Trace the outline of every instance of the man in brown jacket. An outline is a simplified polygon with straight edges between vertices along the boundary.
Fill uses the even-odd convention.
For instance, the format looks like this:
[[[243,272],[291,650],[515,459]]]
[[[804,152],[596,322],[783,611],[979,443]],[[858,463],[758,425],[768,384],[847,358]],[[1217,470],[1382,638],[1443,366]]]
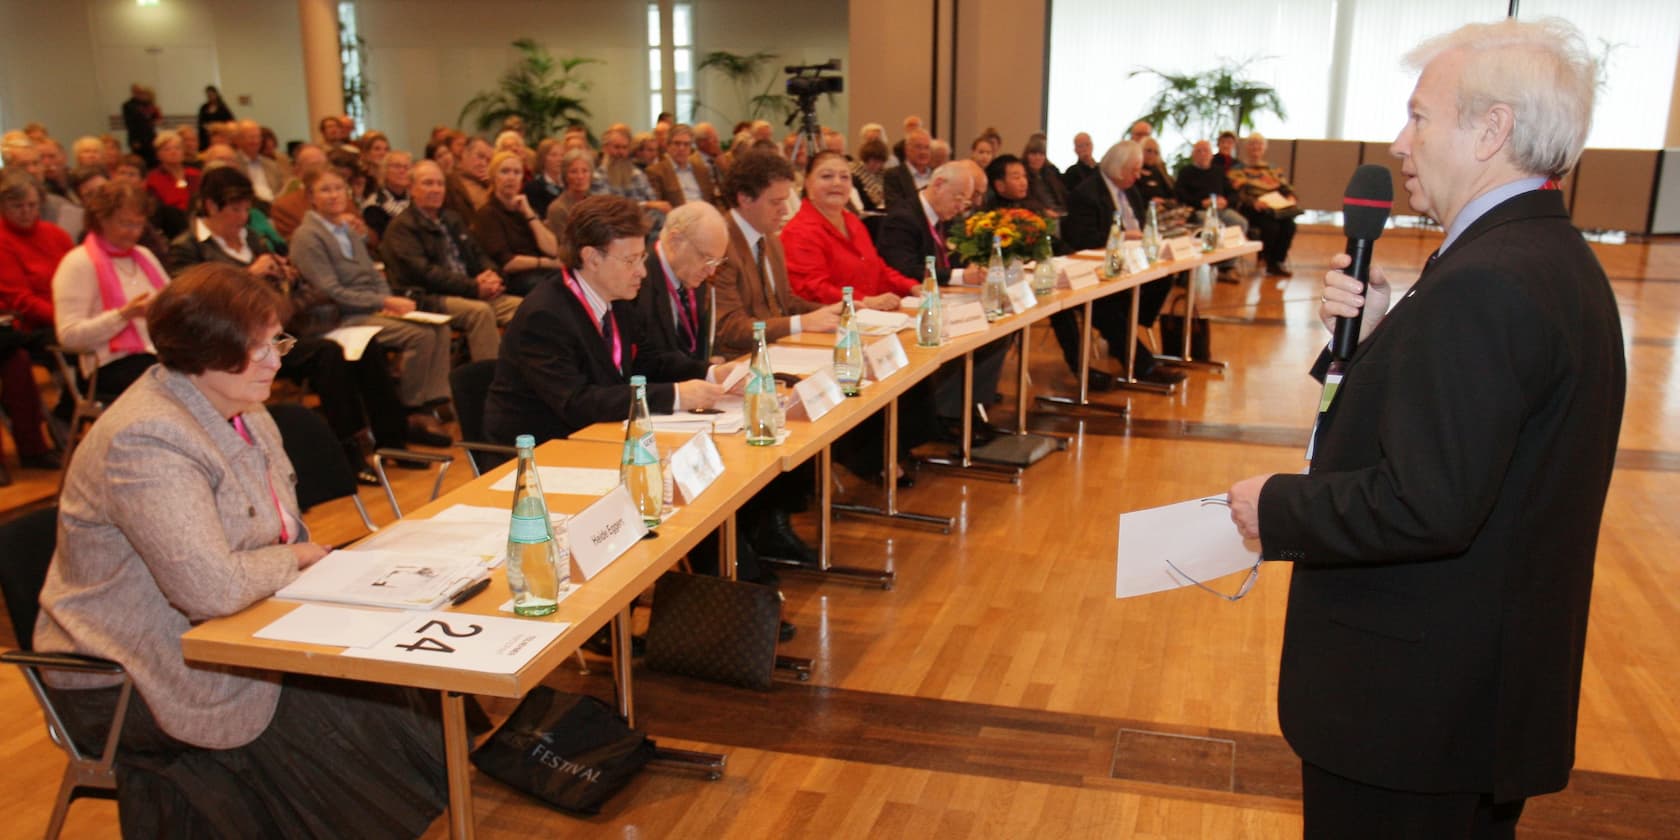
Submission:
[[[667,140],[667,154],[648,167],[645,174],[662,199],[675,208],[689,201],[701,201],[715,203],[718,197],[716,185],[704,160],[694,148],[694,132],[688,125],[680,124],[672,129]]]

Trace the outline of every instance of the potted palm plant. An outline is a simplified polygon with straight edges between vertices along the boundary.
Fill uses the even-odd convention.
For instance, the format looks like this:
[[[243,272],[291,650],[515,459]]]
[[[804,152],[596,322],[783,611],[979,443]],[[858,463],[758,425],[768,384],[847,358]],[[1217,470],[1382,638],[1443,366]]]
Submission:
[[[494,89],[480,92],[467,102],[456,121],[461,125],[470,119],[478,131],[483,132],[500,126],[508,116],[521,117],[526,140],[533,141],[550,136],[567,126],[582,123],[590,114],[579,94],[589,91],[590,82],[574,75],[575,69],[586,64],[603,63],[599,59],[580,57],[557,59],[543,46],[528,38],[521,38],[511,44],[521,52],[521,58],[504,72]]]
[[[1240,133],[1253,127],[1256,114],[1271,113],[1281,119],[1288,118],[1281,98],[1274,88],[1247,75],[1247,68],[1256,60],[1252,58],[1240,62],[1226,63],[1201,73],[1172,73],[1151,68],[1134,70],[1129,76],[1150,75],[1161,79],[1162,87],[1141,118],[1154,125],[1174,127],[1189,136],[1211,138],[1220,130],[1231,129]]]

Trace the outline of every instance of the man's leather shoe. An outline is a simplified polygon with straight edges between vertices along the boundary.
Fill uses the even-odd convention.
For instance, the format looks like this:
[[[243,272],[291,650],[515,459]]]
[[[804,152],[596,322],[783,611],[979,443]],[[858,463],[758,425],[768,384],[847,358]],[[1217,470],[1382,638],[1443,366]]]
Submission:
[[[1281,263],[1267,262],[1266,273],[1269,276],[1282,277],[1293,277],[1293,272]]]
[[[371,466],[364,465],[357,470],[355,476],[356,482],[361,485],[371,487],[378,487],[380,484],[377,474]]]
[[[1134,375],[1138,381],[1164,385],[1172,385],[1184,380],[1187,375],[1183,372],[1159,365]]]
[[[1092,391],[1112,391],[1115,386],[1114,376],[1103,371],[1093,369],[1088,371],[1087,390]]]
[[[409,442],[421,445],[442,448],[447,448],[453,444],[453,440],[435,421],[423,415],[410,415],[407,436]]]
[[[752,541],[752,547],[759,555],[814,566],[819,563],[818,553],[794,531],[788,511],[773,508],[759,523]]]
[[[779,629],[779,641],[784,643],[792,640],[796,634],[796,627],[787,621],[781,621]]]

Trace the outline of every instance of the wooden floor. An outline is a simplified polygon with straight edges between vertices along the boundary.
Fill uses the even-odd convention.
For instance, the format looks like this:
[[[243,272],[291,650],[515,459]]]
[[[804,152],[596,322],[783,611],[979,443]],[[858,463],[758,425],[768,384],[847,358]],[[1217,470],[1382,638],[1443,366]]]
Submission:
[[[851,566],[893,562],[899,578],[892,591],[784,575],[787,617],[800,631],[784,651],[816,660],[811,683],[786,682],[763,694],[637,671],[639,722],[662,744],[728,752],[728,774],[716,783],[664,770],[649,770],[593,820],[561,816],[482,777],[475,784],[479,836],[742,838],[1292,837],[1300,832],[1298,765],[1277,731],[1275,692],[1289,565],[1267,565],[1251,595],[1234,605],[1191,590],[1121,601],[1112,598],[1116,516],[1123,511],[1224,491],[1233,480],[1261,472],[1299,470],[1317,389],[1304,372],[1326,337],[1314,314],[1324,264],[1343,244],[1338,230],[1304,230],[1295,247],[1293,281],[1256,277],[1212,290],[1213,350],[1233,365],[1222,375],[1197,371],[1177,396],[1100,396],[1130,406],[1131,418],[1039,415],[1033,427],[1072,436],[1072,447],[1032,467],[1020,486],[923,472],[900,507],[958,517],[954,534],[842,520],[835,533],[838,556]],[[1628,338],[1629,395],[1599,554],[1581,710],[1577,771],[1569,791],[1532,802],[1523,820],[1525,837],[1680,837],[1680,571],[1680,373],[1674,348],[1680,313],[1680,240],[1636,244],[1594,246],[1614,282]],[[8,670],[0,678],[0,806],[9,836],[32,836],[44,825],[63,759],[47,739],[21,679]],[[1401,230],[1384,236],[1377,255],[1398,283],[1411,283],[1440,236]],[[1033,389],[1065,391],[1072,385],[1048,330],[1031,338]],[[72,807],[69,836],[113,836],[115,806],[95,799]],[[334,503],[306,517],[327,540],[353,539],[360,527],[347,504]],[[51,495],[57,476],[21,475],[18,487],[0,489],[0,508]],[[611,697],[604,666],[588,676],[563,668],[550,682]],[[400,474],[405,505],[420,501],[429,488],[421,474]],[[391,517],[376,491],[365,494],[377,520]],[[441,819],[427,837],[447,836]],[[848,479],[845,492],[868,495]]]

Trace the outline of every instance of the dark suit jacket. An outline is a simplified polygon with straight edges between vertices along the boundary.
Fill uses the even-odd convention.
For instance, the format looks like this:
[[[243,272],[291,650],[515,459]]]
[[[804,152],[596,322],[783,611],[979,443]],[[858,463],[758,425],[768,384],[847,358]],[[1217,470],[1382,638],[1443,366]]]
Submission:
[[[604,340],[588,310],[564,282],[542,283],[526,298],[507,327],[485,409],[485,435],[493,442],[509,444],[520,434],[533,434],[538,442],[563,437],[594,423],[627,418],[632,393],[627,376],[638,373],[647,377],[649,410],[663,414],[672,411],[676,382],[705,376],[707,365],[678,354],[653,352],[638,347],[637,321],[633,307],[624,301],[614,302],[613,309],[622,344],[622,369],[613,365],[610,345]]]
[[[716,291],[718,322],[715,352],[726,357],[753,351],[752,322],[761,320],[766,322],[766,340],[774,342],[791,334],[791,317],[822,308],[821,304],[798,297],[791,290],[782,246],[778,234],[766,234],[766,258],[774,275],[774,295],[768,295],[751,247],[735,221],[732,213],[724,212],[731,239],[724,262],[708,282]]]
[[[479,296],[476,278],[482,271],[497,269],[469,234],[466,222],[446,205],[440,212],[441,229],[429,223],[416,205],[411,205],[394,218],[387,227],[380,249],[391,285],[399,289],[416,289],[431,295],[464,297],[476,301]],[[451,239],[454,243],[466,274],[452,272],[447,253]]]
[[[702,362],[708,361],[706,339],[708,318],[708,289],[705,285],[693,290],[698,316],[698,349],[690,354],[686,334],[678,324],[674,313],[671,293],[657,250],[649,247],[646,263],[646,276],[633,303],[643,352],[676,352]]]
[[[892,206],[882,220],[876,244],[879,255],[891,268],[908,277],[922,277],[925,271],[925,258],[938,255],[938,245],[919,200]],[[936,259],[936,273],[939,284],[948,284],[950,280],[950,263],[948,259],[943,266]]]
[[[1358,781],[1402,790],[1491,792],[1501,800],[1556,791],[1566,784],[1573,759],[1577,709],[1596,541],[1614,459],[1625,388],[1624,354],[1616,304],[1604,272],[1569,220],[1560,192],[1541,190],[1510,198],[1474,222],[1355,351],[1333,404],[1321,421],[1310,474],[1273,476],[1261,492],[1259,511],[1264,557],[1295,561],[1280,672],[1279,715],[1285,737],[1304,759]]]
[[[898,205],[909,205],[914,206],[918,204],[918,188],[911,170],[906,163],[885,170],[882,174],[883,192],[889,210]]]

